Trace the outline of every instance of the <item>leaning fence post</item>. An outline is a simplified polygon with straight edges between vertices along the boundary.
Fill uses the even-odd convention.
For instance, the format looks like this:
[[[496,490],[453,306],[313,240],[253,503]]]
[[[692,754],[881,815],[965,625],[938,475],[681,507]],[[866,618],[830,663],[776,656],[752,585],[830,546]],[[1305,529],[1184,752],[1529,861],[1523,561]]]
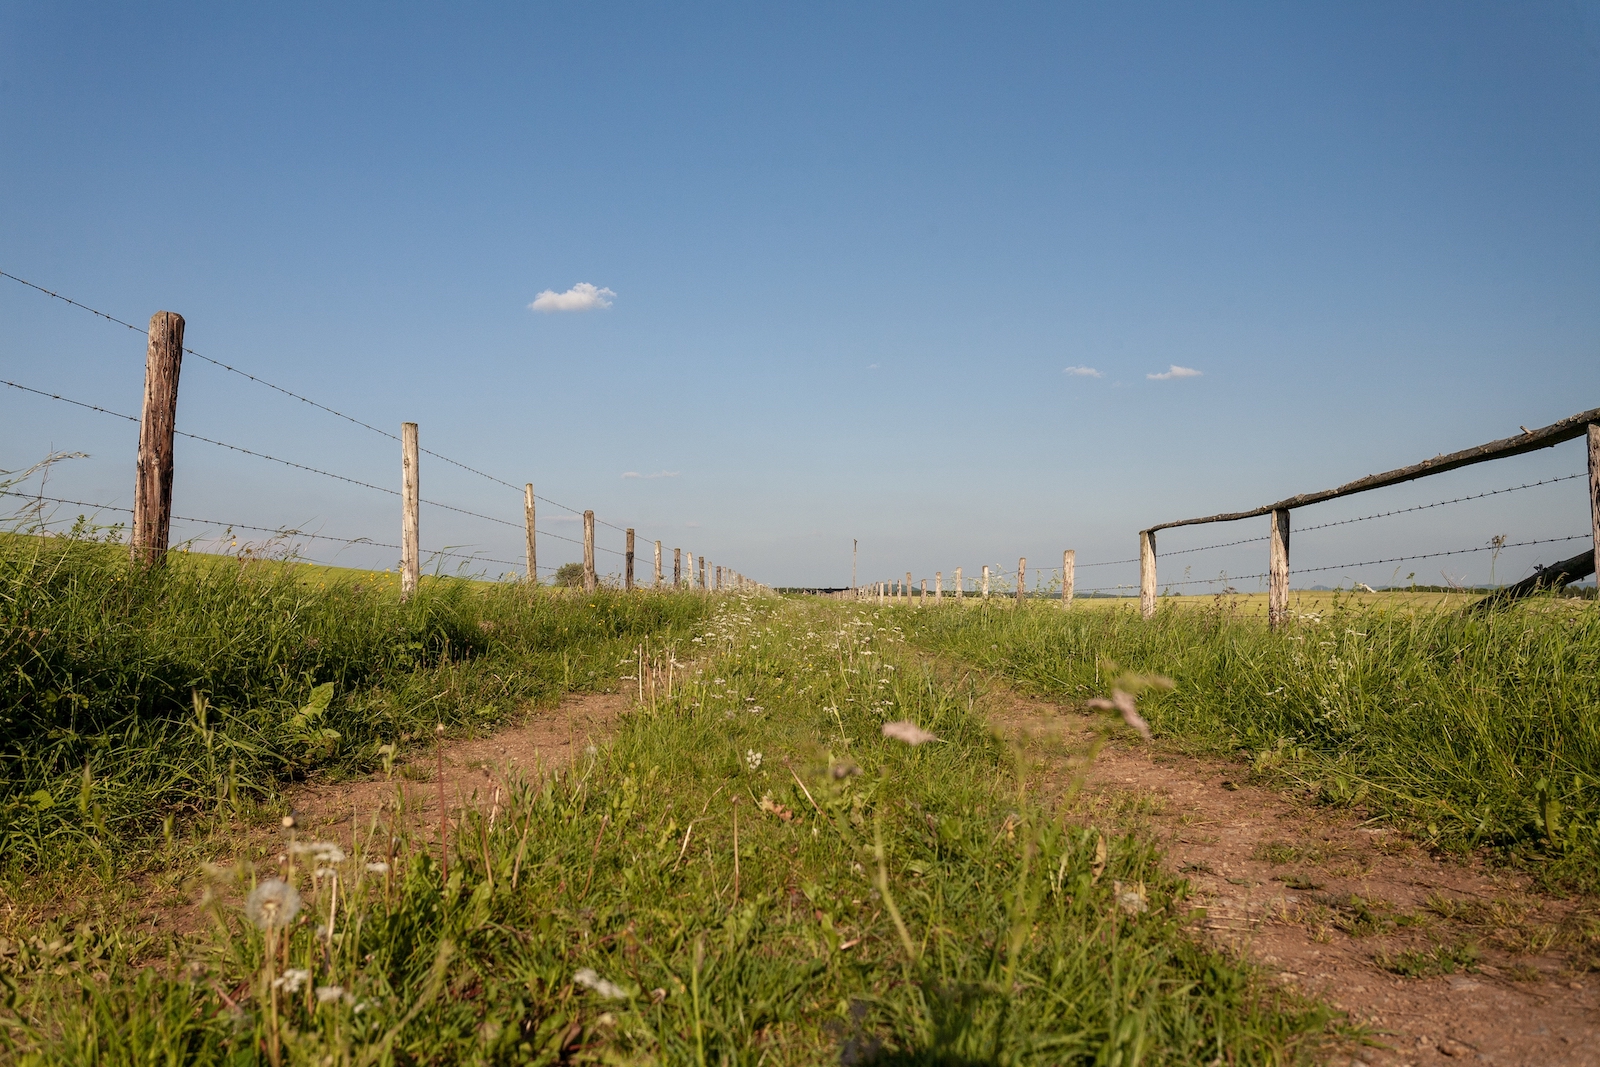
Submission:
[[[1154,616],[1156,608],[1157,586],[1156,559],[1156,541],[1154,531],[1145,530],[1139,533],[1140,585],[1140,605],[1142,618],[1149,619]]]
[[[982,569],[981,596],[983,600],[987,600],[989,596],[989,565],[985,564]]]
[[[414,422],[402,423],[403,480],[402,486],[401,599],[409,598],[418,589],[420,561],[419,534],[419,505],[420,501],[418,424]]]
[[[1289,596],[1290,509],[1275,509],[1270,513],[1269,548],[1269,584],[1268,613],[1269,627],[1275,631],[1287,621]]]
[[[178,383],[183,352],[184,319],[175,313],[160,311],[151,317],[148,333],[147,360],[136,466],[136,477],[130,550],[133,561],[146,565],[162,564],[169,544],[174,468],[174,441]]]
[[[659,540],[654,541],[654,588],[659,590],[662,584],[663,576],[662,542]]]
[[[583,547],[584,589],[586,594],[592,594],[597,589],[597,578],[595,564],[595,519],[593,510],[586,510],[583,514]]]
[[[528,482],[525,486],[524,501],[525,511],[526,567],[527,581],[531,584],[537,581],[535,514],[535,497],[533,485]]]
[[[1016,596],[1016,600],[1019,605],[1023,602],[1025,594],[1026,580],[1026,557],[1019,557],[1018,582]]]
[[[1595,573],[1600,574],[1600,424],[1590,424],[1587,428],[1589,491],[1591,508],[1592,536],[1597,569]]]
[[[625,530],[625,570],[624,585],[625,591],[632,591],[634,587],[635,539],[635,531],[632,527]]]
[[[1075,575],[1075,550],[1068,549],[1063,551],[1063,575],[1062,598],[1063,606],[1070,606],[1074,597]]]

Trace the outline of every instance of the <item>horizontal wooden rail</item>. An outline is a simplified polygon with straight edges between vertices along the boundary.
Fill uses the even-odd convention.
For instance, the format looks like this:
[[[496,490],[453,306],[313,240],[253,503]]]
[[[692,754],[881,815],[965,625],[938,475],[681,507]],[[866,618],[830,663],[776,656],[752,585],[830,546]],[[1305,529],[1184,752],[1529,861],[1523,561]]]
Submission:
[[[1334,489],[1300,495],[1250,510],[1161,523],[1148,527],[1148,533],[1174,527],[1237,520],[1267,515],[1275,511],[1295,508],[1389,486],[1483,462],[1505,458],[1553,446],[1586,435],[1589,424],[1600,423],[1600,407],[1573,416],[1543,428],[1428,460],[1406,467],[1356,480]]]

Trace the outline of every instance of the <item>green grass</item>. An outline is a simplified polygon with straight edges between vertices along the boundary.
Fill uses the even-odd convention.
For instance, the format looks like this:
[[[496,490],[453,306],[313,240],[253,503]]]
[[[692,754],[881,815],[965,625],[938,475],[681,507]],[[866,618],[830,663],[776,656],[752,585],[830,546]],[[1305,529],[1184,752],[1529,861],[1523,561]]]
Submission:
[[[1548,879],[1590,887],[1600,886],[1600,610],[1593,601],[1542,598],[1485,616],[1463,616],[1457,602],[1432,606],[1426,599],[1328,595],[1279,633],[1271,633],[1253,609],[1226,598],[1186,605],[1164,602],[1153,621],[1141,620],[1134,606],[1061,607],[1055,604],[997,602],[894,612],[918,646],[978,666],[1045,696],[1072,701],[1102,694],[1116,670],[1156,671],[1178,682],[1173,692],[1151,695],[1141,705],[1159,735],[1193,751],[1246,755],[1260,774],[1308,791],[1326,803],[1359,806],[1404,822],[1429,841],[1454,850],[1487,845],[1532,864]]]
[[[83,538],[0,537],[0,861],[9,875],[92,862],[106,870],[125,869],[184,823],[238,818],[283,782],[315,772],[346,773],[378,765],[386,744],[402,749],[443,723],[452,730],[493,724],[534,703],[551,703],[567,691],[615,685],[619,661],[646,639],[683,639],[705,611],[703,599],[674,594],[565,596],[522,586],[437,577],[425,579],[417,596],[402,604],[394,576],[175,553],[166,568],[148,572],[129,566],[125,548]]]
[[[306,864],[239,864],[220,876],[214,926],[150,965],[122,935],[60,916],[0,962],[8,993],[0,1024],[12,1058],[34,1065],[173,1062],[330,1064],[575,1062],[703,1064],[1263,1064],[1307,1061],[1319,1052],[1328,1014],[1194,938],[1184,883],[1164,873],[1150,842],[1078,824],[1019,788],[1011,752],[986,728],[976,694],[907,648],[885,613],[829,602],[725,597],[694,641],[695,669],[625,719],[616,738],[559,777],[521,784],[493,815],[467,815],[454,830],[447,881],[434,848],[374,814],[373,832],[343,846],[337,899],[326,875],[313,890]],[[240,916],[237,894],[270,874],[292,878],[306,898],[301,916],[282,933],[270,963],[265,935]],[[882,723],[912,719],[939,738],[916,748],[882,736]],[[298,991],[270,992],[287,967],[307,974]]]

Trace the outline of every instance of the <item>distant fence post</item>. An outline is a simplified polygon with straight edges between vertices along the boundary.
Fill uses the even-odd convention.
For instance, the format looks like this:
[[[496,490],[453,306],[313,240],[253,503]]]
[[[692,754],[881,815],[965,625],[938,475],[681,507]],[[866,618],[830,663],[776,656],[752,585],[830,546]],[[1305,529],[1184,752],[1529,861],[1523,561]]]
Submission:
[[[989,565],[985,564],[982,569],[981,596],[986,601],[989,597],[989,588],[990,584],[989,579]]]
[[[625,530],[625,570],[624,585],[625,591],[633,591],[634,587],[635,541],[635,531],[632,527]]]
[[[537,583],[535,512],[535,501],[534,486],[528,482],[525,486],[524,501],[525,511],[526,567],[527,579],[529,583]]]
[[[662,543],[659,539],[654,542],[654,588],[659,590],[663,581],[663,570]]]
[[[936,571],[934,591],[934,599],[936,604],[942,602],[942,571]]]
[[[1154,532],[1146,530],[1139,533],[1140,587],[1140,606],[1142,618],[1149,619],[1154,616],[1156,608],[1157,586],[1156,559],[1156,541]]]
[[[595,519],[593,510],[586,510],[583,514],[583,577],[585,594],[591,594],[596,591],[597,585],[594,538],[595,532]]]
[[[1269,628],[1277,630],[1287,621],[1289,598],[1290,509],[1275,509],[1270,514],[1269,547],[1269,585],[1268,612]]]
[[[675,546],[673,556],[673,588],[676,590],[682,588],[682,549]]]
[[[1025,594],[1026,580],[1026,557],[1020,557],[1018,569],[1018,582],[1016,596],[1016,601],[1019,605],[1023,603]]]
[[[927,588],[928,580],[924,578],[920,580],[920,591],[917,606],[920,608],[926,606],[928,593]]]
[[[719,592],[723,592],[723,568],[720,564],[715,567],[715,591]]]
[[[136,476],[130,549],[134,562],[146,565],[162,564],[169,544],[174,468],[174,441],[177,394],[183,349],[184,319],[175,313],[160,311],[151,317],[148,333],[147,360],[136,466]]]
[[[1591,508],[1592,534],[1597,569],[1596,573],[1600,575],[1600,424],[1590,423],[1587,428],[1589,491]]]
[[[403,478],[402,488],[401,599],[409,598],[418,589],[420,566],[419,529],[419,506],[420,500],[418,423],[405,421],[402,425]]]
[[[1068,549],[1063,551],[1063,569],[1062,602],[1064,607],[1070,607],[1074,596],[1075,576],[1075,550]]]
[[[907,607],[911,606],[912,602],[912,576],[911,572],[906,572],[904,586],[904,598]]]
[[[955,597],[958,601],[964,598],[964,591],[962,577],[962,567],[957,567],[954,573],[955,593]]]
[[[698,561],[698,580],[699,588],[702,592],[706,592],[706,570],[705,557],[701,555],[697,557]]]

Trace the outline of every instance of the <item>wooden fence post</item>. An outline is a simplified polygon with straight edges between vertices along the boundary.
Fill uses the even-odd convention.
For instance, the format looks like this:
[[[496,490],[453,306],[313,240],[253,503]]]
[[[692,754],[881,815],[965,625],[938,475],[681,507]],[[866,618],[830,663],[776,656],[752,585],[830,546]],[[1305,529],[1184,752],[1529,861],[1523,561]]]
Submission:
[[[1016,595],[1016,601],[1019,605],[1023,603],[1025,595],[1026,581],[1026,557],[1019,557],[1018,579],[1018,583]]]
[[[904,586],[905,602],[908,607],[912,605],[912,576],[911,572],[906,572]]]
[[[419,510],[420,497],[418,423],[405,421],[402,425],[403,476],[402,486],[401,599],[406,599],[416,592],[420,577]]]
[[[595,593],[597,586],[597,577],[595,563],[595,519],[593,510],[586,510],[583,514],[583,575],[585,594]]]
[[[1157,587],[1156,558],[1156,541],[1154,532],[1146,530],[1139,533],[1140,585],[1140,606],[1142,618],[1149,619],[1153,617],[1156,609]]]
[[[673,556],[673,588],[676,590],[682,588],[682,549],[675,546]]]
[[[1283,626],[1288,617],[1289,588],[1290,511],[1286,509],[1276,509],[1270,513],[1269,545],[1269,587],[1268,612],[1269,628],[1276,630]]]
[[[1597,569],[1595,574],[1600,574],[1600,424],[1590,424],[1587,428],[1589,490],[1591,508],[1592,534]]]
[[[981,596],[983,600],[987,600],[989,596],[989,565],[985,564],[982,569]]]
[[[1063,575],[1062,598],[1063,606],[1070,607],[1074,596],[1075,576],[1075,550],[1064,550],[1063,557]]]
[[[920,608],[926,606],[927,600],[927,578],[920,579],[920,591],[917,606]]]
[[[625,591],[633,591],[635,585],[634,580],[635,548],[635,531],[632,527],[625,530],[625,574],[624,585]]]
[[[525,486],[524,500],[525,510],[526,567],[527,580],[530,584],[537,582],[535,514],[535,497],[533,485],[528,482]]]
[[[936,571],[935,580],[934,599],[937,604],[942,601],[942,571]]]
[[[720,564],[715,567],[715,591],[719,592],[723,592],[723,568]]]
[[[698,561],[698,581],[700,592],[706,592],[706,570],[705,557],[701,555],[697,557]]]
[[[962,578],[962,568],[958,566],[955,570],[955,575],[954,579],[955,585],[955,597],[958,601],[964,598],[964,592]]]
[[[174,441],[177,394],[183,351],[184,319],[175,313],[160,311],[151,317],[148,333],[147,360],[136,466],[136,476],[130,549],[133,561],[147,566],[162,564],[169,544],[174,468]]]
[[[654,588],[658,590],[661,588],[663,580],[663,571],[662,542],[657,539],[654,543]]]

